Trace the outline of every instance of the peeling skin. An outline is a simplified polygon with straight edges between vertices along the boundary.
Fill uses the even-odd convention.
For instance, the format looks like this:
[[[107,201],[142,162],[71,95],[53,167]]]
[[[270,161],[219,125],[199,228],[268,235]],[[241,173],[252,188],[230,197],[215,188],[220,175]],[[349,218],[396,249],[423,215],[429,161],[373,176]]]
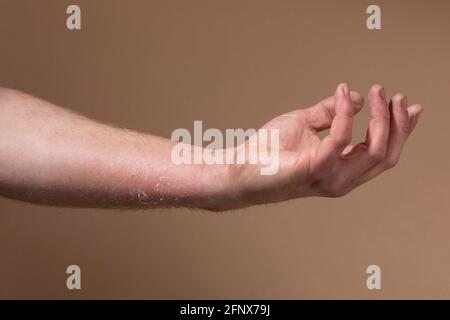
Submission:
[[[0,130],[2,135],[0,153],[0,195],[15,199],[44,204],[65,206],[125,208],[140,207],[163,207],[178,206],[201,207],[203,202],[209,196],[205,190],[210,190],[207,177],[200,166],[176,166],[171,163],[169,155],[174,143],[168,140],[124,129],[101,124],[32,96],[8,89],[0,89]]]

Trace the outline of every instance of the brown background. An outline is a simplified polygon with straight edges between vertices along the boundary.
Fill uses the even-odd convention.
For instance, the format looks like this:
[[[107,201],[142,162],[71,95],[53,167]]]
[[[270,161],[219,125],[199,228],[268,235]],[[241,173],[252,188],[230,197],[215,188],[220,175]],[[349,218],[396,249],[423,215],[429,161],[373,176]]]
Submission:
[[[116,211],[43,207],[0,198],[0,298],[238,298],[277,298],[450,298],[450,170],[449,134],[450,100],[449,80],[450,68],[450,1],[208,1],[111,1],[31,1],[0,0],[0,85],[29,92],[103,121],[167,137],[176,128],[192,128],[193,120],[204,120],[204,126],[222,128],[257,127],[275,116],[300,106],[307,106],[331,94],[336,84],[344,81],[364,94],[372,83],[383,83],[389,95],[399,91],[408,95],[411,102],[421,102],[426,108],[421,123],[405,149],[399,166],[341,199],[302,199],[280,204],[257,207],[225,214],[194,212],[186,210]],[[82,31],[68,31],[65,26],[66,7],[71,3],[80,4],[82,11]],[[377,3],[382,8],[382,31],[368,31],[365,25],[367,5]],[[67,291],[65,268],[76,263],[82,268],[82,291]],[[365,267],[376,263],[382,267],[382,290],[367,290]],[[362,138],[368,114],[366,109],[358,116],[357,139]]]

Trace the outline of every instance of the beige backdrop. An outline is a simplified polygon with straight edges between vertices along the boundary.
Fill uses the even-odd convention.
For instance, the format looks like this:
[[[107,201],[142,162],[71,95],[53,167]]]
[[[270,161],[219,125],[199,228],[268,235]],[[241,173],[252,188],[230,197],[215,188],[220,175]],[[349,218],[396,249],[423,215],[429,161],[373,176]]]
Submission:
[[[196,0],[122,1],[0,0],[0,85],[26,91],[103,121],[167,137],[176,127],[192,128],[193,120],[203,120],[205,127],[230,128],[256,128],[275,116],[300,106],[307,106],[331,94],[337,83],[345,81],[364,94],[372,83],[384,83],[388,95],[403,91],[412,102],[421,102],[426,109],[418,128],[405,149],[399,166],[341,199],[304,199],[221,214],[181,210],[117,211],[42,207],[0,198],[0,298],[147,298],[151,299],[186,298],[226,299],[381,298],[450,298],[450,170],[449,131],[450,103],[449,77],[450,71],[450,1],[334,1]],[[71,3],[80,4],[82,11],[82,31],[68,31],[65,26],[66,7]],[[368,31],[365,25],[367,5],[378,3],[382,10],[382,31]],[[67,291],[65,268],[76,263],[82,268],[82,291]],[[365,268],[372,263],[382,267],[382,290],[367,290]],[[366,109],[358,116],[357,139],[363,138],[368,115]]]

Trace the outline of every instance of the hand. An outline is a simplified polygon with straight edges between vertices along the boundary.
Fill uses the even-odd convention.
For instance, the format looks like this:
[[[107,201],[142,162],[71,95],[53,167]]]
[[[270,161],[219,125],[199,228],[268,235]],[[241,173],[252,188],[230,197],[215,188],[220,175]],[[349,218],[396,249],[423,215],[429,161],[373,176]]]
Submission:
[[[279,158],[280,164],[278,174],[262,176],[258,165],[247,164],[239,166],[233,165],[228,169],[231,176],[234,202],[222,203],[225,209],[263,203],[284,201],[288,199],[311,196],[340,197],[397,164],[402,149],[408,137],[415,127],[423,108],[418,104],[407,106],[407,97],[401,94],[396,95],[387,103],[382,85],[374,85],[367,95],[372,118],[369,124],[365,141],[355,145],[350,145],[352,137],[352,125],[354,116],[363,106],[363,98],[357,92],[351,92],[347,84],[341,84],[337,88],[334,96],[328,98],[309,108],[293,111],[275,118],[262,128],[280,130]],[[316,133],[329,128],[331,133],[320,141]]]

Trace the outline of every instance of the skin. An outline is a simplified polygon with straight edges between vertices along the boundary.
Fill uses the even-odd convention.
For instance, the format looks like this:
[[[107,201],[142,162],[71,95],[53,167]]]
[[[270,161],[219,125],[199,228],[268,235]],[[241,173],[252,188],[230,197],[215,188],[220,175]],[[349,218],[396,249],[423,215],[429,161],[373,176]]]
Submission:
[[[223,165],[175,164],[171,161],[171,150],[175,143],[169,140],[99,123],[32,96],[9,89],[0,89],[0,194],[13,199],[49,205],[84,207],[131,208],[186,207],[222,211],[260,204],[312,196],[329,197],[340,197],[397,164],[404,144],[415,127],[423,108],[416,104],[408,106],[406,96],[397,93],[388,103],[382,86],[374,85],[368,92],[368,103],[372,117],[369,124],[365,141],[351,146],[353,116],[363,107],[363,98],[359,93],[350,91],[348,84],[339,84],[334,95],[311,107],[297,110],[277,117],[266,124],[263,128],[280,130],[279,171],[274,175],[260,175],[260,164]],[[329,128],[331,133],[321,140],[316,133]],[[195,147],[192,152],[202,152],[201,148]]]

